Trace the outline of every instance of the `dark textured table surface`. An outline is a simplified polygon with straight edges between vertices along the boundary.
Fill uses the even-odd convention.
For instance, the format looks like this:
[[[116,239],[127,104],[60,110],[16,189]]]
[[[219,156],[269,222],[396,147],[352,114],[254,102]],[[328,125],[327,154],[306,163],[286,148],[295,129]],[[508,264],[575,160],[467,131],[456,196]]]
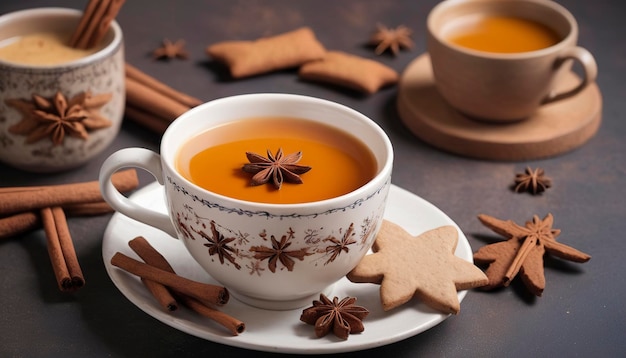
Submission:
[[[228,39],[250,39],[283,32],[305,25],[311,27],[325,47],[376,59],[400,72],[425,49],[425,18],[437,0],[373,1],[350,0],[336,1],[146,1],[128,0],[117,18],[125,34],[127,61],[168,84],[206,101],[235,94],[270,92],[302,94],[329,99],[357,109],[380,124],[392,140],[396,154],[393,183],[416,194],[436,205],[458,223],[475,251],[495,236],[476,219],[480,212],[522,223],[535,215],[555,214],[555,227],[563,230],[559,240],[593,256],[585,265],[550,258],[545,264],[546,288],[542,297],[530,297],[520,283],[494,292],[470,291],[462,303],[461,313],[414,337],[370,350],[341,354],[346,357],[485,356],[626,356],[626,288],[623,277],[625,272],[626,234],[626,85],[626,48],[624,18],[626,7],[620,0],[561,0],[577,19],[580,26],[580,44],[595,54],[599,67],[598,84],[603,96],[603,121],[598,133],[584,146],[554,158],[521,162],[492,162],[464,158],[438,151],[417,139],[400,123],[395,104],[398,87],[391,87],[366,98],[334,87],[301,82],[292,70],[233,81],[207,59],[203,49],[211,43]],[[101,254],[101,240],[110,216],[70,219],[69,223],[87,285],[74,294],[63,294],[57,289],[41,230],[0,242],[0,357],[25,357],[208,356],[212,357],[275,356],[270,353],[256,352],[214,343],[178,331],[150,317],[126,299],[107,277]],[[0,164],[0,186],[55,184],[96,179],[101,162],[113,151],[132,145],[158,150],[159,136],[127,120],[113,144],[106,151],[81,168],[57,174],[42,175],[22,172]],[[376,57],[365,43],[378,22],[391,26],[405,24],[414,30],[415,49],[397,55]],[[508,188],[516,174],[527,166],[543,167],[555,185],[541,196],[514,193]],[[191,58],[186,61],[154,62],[149,54],[164,38],[185,39]],[[0,14],[33,7],[58,6],[82,9],[87,1],[69,0],[2,0]],[[152,178],[141,173],[142,186],[151,182]]]

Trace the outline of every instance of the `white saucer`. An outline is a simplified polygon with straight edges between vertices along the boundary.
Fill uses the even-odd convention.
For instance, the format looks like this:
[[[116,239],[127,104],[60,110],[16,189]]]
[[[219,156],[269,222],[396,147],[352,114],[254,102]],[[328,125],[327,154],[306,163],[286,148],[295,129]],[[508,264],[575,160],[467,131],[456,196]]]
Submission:
[[[364,321],[365,331],[360,334],[351,335],[344,342],[330,334],[322,338],[315,338],[313,327],[298,320],[303,309],[287,311],[268,311],[249,306],[232,297],[221,310],[243,321],[247,328],[240,336],[231,336],[225,329],[206,318],[182,308],[172,313],[163,311],[138,278],[111,265],[109,260],[118,251],[133,257],[137,257],[126,243],[137,236],[143,236],[170,262],[177,274],[198,281],[215,283],[191,257],[181,242],[158,230],[117,213],[112,218],[105,232],[103,242],[103,257],[106,269],[113,282],[130,301],[148,314],[164,323],[189,334],[218,343],[260,351],[307,354],[334,353],[363,350],[396,342],[418,334],[444,321],[449,316],[437,312],[415,299],[401,307],[386,313],[382,310],[379,298],[379,286],[372,284],[355,284],[344,278],[335,284],[330,295],[342,298],[348,296],[358,297],[357,303],[367,308],[371,312]],[[456,251],[457,256],[472,263],[473,256],[471,248],[464,234],[448,216],[427,201],[399,187],[392,185],[385,214],[385,218],[402,226],[413,235],[444,225],[454,225],[459,231],[459,241]],[[155,182],[141,189],[131,196],[131,200],[141,205],[166,211],[161,186]],[[468,291],[460,291],[458,296],[461,301]]]

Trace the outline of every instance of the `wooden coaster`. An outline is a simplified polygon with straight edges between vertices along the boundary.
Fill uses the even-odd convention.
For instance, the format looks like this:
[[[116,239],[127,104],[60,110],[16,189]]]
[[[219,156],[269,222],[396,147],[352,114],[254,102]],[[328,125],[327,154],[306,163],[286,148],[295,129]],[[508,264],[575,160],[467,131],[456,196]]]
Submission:
[[[406,126],[420,139],[438,148],[459,155],[481,159],[511,161],[530,160],[558,155],[581,146],[597,132],[601,122],[602,100],[598,86],[594,83],[574,97],[543,106],[535,115],[520,122],[501,124],[488,123],[471,119],[450,107],[439,94],[435,87],[433,75],[428,53],[417,58],[408,65],[400,80],[397,103],[400,117]],[[580,80],[576,74],[571,72],[558,87],[571,88]]]

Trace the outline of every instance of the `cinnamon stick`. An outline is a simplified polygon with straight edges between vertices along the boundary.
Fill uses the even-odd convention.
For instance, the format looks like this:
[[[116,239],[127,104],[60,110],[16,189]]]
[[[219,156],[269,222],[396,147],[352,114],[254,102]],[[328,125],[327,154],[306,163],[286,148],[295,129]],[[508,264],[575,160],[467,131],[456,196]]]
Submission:
[[[174,273],[174,271],[164,257],[159,254],[157,250],[150,250],[146,248],[153,248],[146,240],[145,238],[138,236],[129,242],[129,245],[134,252],[138,254],[140,258],[144,260],[144,262],[155,267]],[[175,311],[178,307],[176,300],[166,286],[152,280],[141,278],[143,284],[147,287],[163,308],[169,311]]]
[[[78,48],[78,44],[81,39],[85,37],[86,30],[88,26],[91,22],[96,9],[99,5],[99,0],[90,0],[84,10],[78,25],[71,37],[70,42],[70,47]]]
[[[245,324],[241,321],[227,314],[210,307],[195,299],[179,292],[175,290],[176,298],[181,301],[185,306],[202,315],[213,320],[227,329],[234,335],[242,333],[245,329]],[[129,246],[148,264],[167,271],[175,274],[175,272],[171,266],[163,256],[155,249],[150,244],[144,237],[138,236],[129,242]]]
[[[175,273],[174,269],[171,266],[167,260],[142,236],[137,236],[128,243],[132,250],[146,263],[159,269],[167,271],[171,273]]]
[[[125,66],[126,77],[146,86],[151,88],[160,93],[188,107],[194,107],[199,105],[203,102],[198,99],[176,90],[159,81],[155,78],[145,73],[128,63],[126,63]]]
[[[80,266],[69,229],[64,211],[61,207],[52,207],[52,212],[59,240],[65,261],[68,268],[72,283],[72,286],[75,290],[85,285],[84,277]]]
[[[16,236],[23,233],[39,228],[41,224],[40,216],[34,211],[26,211],[6,217],[0,218],[0,240]],[[63,207],[64,211],[67,216],[94,216],[109,213],[115,211],[104,201],[102,202],[68,205]]]
[[[75,48],[86,49],[96,46],[102,39],[109,29],[111,23],[117,15],[125,0],[90,0],[85,9],[77,27],[70,40],[70,46]]]
[[[112,21],[114,20],[125,1],[126,0],[111,0],[105,12],[101,18],[97,25],[94,29],[88,41],[87,48],[93,48],[102,40],[109,29]]]
[[[0,216],[5,216],[21,212],[41,209],[47,207],[98,202],[102,202],[103,200],[99,187],[99,181],[86,182],[35,187],[20,187],[4,188],[0,193]],[[121,192],[126,192],[135,189],[139,184],[137,174],[135,169],[128,169],[116,173],[111,176],[111,180],[114,186]]]
[[[90,0],[90,2],[95,2],[95,4],[92,8],[92,11],[89,15],[86,25],[83,30],[78,36],[78,39],[76,43],[73,47],[81,49],[87,49],[88,45],[96,27],[97,27],[101,20],[109,5],[110,0]],[[88,3],[88,8],[90,8]]]
[[[147,112],[157,116],[162,117],[171,122],[191,108],[159,92],[152,88],[141,83],[134,79],[127,76],[125,81],[126,85],[126,100],[128,104],[134,107],[139,108]]]
[[[203,302],[222,305],[228,302],[229,294],[225,287],[193,281],[175,274],[155,267],[134,259],[123,254],[118,251],[111,259],[111,264],[140,277],[155,281],[182,293],[193,297]]]
[[[24,212],[0,219],[0,239],[8,238],[22,233],[27,232],[39,226],[40,222],[39,216],[33,212]]]
[[[518,273],[524,261],[533,248],[537,245],[537,237],[533,235],[524,238],[522,244],[509,268],[505,274],[503,280],[503,285],[508,286],[512,280]]]
[[[156,133],[163,134],[171,122],[171,121],[164,118],[160,118],[152,114],[137,108],[130,106],[127,104],[124,112],[126,117]]]
[[[115,210],[105,201],[100,201],[102,202],[98,202],[75,204],[71,204],[63,206],[63,209],[68,216],[95,216],[110,213]]]
[[[225,313],[210,307],[191,297],[184,295],[180,295],[179,299],[181,300],[183,304],[198,313],[218,323],[230,331],[234,335],[242,334],[245,330],[245,323]]]
[[[75,290],[83,286],[85,281],[78,261],[72,240],[63,211],[60,207],[54,207],[52,208],[45,208],[41,210],[42,223],[46,234],[49,255],[58,284],[59,288],[63,291],[70,291]]]
[[[141,280],[147,288],[163,308],[167,311],[172,312],[178,310],[178,304],[176,300],[171,293],[167,287],[159,283],[145,278],[141,278]]]

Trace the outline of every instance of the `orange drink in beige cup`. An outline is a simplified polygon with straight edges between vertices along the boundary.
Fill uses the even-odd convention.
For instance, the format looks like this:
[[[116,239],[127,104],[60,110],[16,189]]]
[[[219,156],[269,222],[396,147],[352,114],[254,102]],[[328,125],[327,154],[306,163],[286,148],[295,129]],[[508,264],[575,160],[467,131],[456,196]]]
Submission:
[[[100,180],[103,197],[117,210],[123,214],[166,232],[181,241],[193,258],[215,279],[229,289],[233,296],[249,304],[268,309],[291,309],[309,304],[350,271],[370,249],[384,214],[393,160],[392,146],[384,131],[369,118],[340,104],[311,97],[285,94],[251,94],[218,99],[193,108],[174,121],[163,135],[159,154],[140,148],[128,148],[114,153],[102,164]],[[114,189],[109,176],[123,167],[136,167],[150,171],[163,186],[168,212],[164,214],[134,204]]]
[[[430,12],[427,22],[428,40],[428,50],[438,91],[451,106],[470,117],[502,123],[521,120],[534,114],[540,106],[574,96],[596,79],[597,65],[592,55],[582,47],[577,46],[578,32],[577,24],[571,13],[554,1],[536,0],[448,0],[440,3]],[[579,84],[563,92],[555,92],[556,84],[570,71],[573,60],[582,66],[582,77]]]

